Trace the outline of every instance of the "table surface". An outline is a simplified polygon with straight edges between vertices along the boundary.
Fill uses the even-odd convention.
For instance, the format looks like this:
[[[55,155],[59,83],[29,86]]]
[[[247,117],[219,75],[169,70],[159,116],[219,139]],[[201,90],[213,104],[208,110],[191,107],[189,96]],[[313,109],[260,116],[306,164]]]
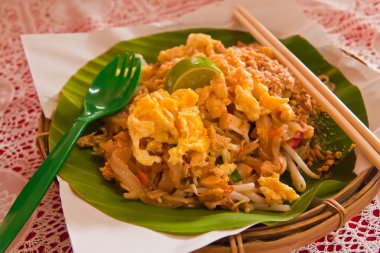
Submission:
[[[106,27],[127,26],[176,17],[197,9],[216,0],[177,0],[137,0],[123,1],[119,0],[109,1],[96,0],[92,1],[76,0],[68,1],[46,0],[2,0],[0,4],[0,148],[0,222],[23,186],[42,162],[35,144],[38,121],[41,109],[20,39],[20,34],[39,33],[86,32]],[[372,68],[380,72],[380,0],[347,0],[343,1],[305,0],[296,0],[303,12],[310,18],[319,22],[331,37],[336,45],[358,57]],[[35,212],[12,245],[13,252],[73,252],[61,207],[58,186],[54,183]],[[297,250],[297,252],[380,252],[380,234],[379,203],[374,200],[365,209],[342,228],[333,232],[311,244]]]

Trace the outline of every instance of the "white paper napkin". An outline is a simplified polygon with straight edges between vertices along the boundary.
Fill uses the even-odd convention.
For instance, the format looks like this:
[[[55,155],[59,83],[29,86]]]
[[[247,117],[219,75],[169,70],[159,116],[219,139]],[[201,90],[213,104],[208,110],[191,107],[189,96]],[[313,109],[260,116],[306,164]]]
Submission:
[[[82,66],[87,62],[105,51],[118,42],[145,35],[167,31],[199,27],[242,29],[232,16],[232,11],[237,3],[244,6],[277,36],[281,38],[299,34],[308,40],[332,64],[339,68],[348,79],[359,87],[365,100],[371,129],[380,128],[380,119],[377,115],[376,107],[380,100],[380,75],[374,71],[346,56],[342,52],[332,45],[320,26],[305,17],[292,0],[258,0],[254,1],[244,0],[236,1],[230,0],[209,5],[199,10],[173,20],[139,26],[107,29],[90,33],[27,35],[23,35],[22,40],[32,75],[43,110],[47,117],[51,117],[55,107],[58,93],[70,77]],[[188,252],[204,246],[220,238],[240,232],[244,229],[211,232],[196,236],[175,236],[157,232],[144,228],[118,221],[102,213],[85,202],[74,194],[66,182],[60,179],[60,191],[64,213],[73,248],[77,252]]]

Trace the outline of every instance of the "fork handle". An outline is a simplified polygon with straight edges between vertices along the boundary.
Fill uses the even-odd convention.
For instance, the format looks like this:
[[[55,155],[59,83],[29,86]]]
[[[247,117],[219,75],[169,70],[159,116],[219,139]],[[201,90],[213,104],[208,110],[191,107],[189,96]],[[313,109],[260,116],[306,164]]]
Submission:
[[[46,159],[41,165],[25,186],[13,204],[2,223],[0,225],[0,252],[4,252],[27,221],[36,208],[47,191],[52,182],[55,178],[58,172],[80,136],[89,122],[84,118],[78,118],[74,123],[67,131]]]

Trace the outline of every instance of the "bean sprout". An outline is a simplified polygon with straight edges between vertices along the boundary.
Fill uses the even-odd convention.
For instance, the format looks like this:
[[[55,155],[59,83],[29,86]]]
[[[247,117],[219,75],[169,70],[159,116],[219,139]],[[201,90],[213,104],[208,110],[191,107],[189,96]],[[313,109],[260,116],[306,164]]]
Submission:
[[[288,144],[285,143],[281,145],[284,149],[290,156],[298,165],[306,174],[312,178],[317,179],[321,178],[320,177],[320,176],[311,171],[305,163],[301,158]]]

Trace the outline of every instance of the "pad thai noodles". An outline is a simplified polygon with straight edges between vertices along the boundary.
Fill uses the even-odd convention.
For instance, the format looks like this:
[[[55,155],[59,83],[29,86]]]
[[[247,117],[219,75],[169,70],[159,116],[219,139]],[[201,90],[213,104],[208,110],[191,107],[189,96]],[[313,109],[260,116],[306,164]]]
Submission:
[[[321,111],[314,100],[304,91],[288,70],[275,59],[270,48],[254,44],[239,44],[226,48],[221,42],[203,34],[189,34],[186,44],[159,52],[157,63],[143,65],[140,83],[132,101],[123,111],[103,120],[104,124],[97,132],[81,137],[77,144],[82,147],[92,147],[94,154],[104,158],[104,166],[99,169],[106,180],[115,181],[124,191],[124,198],[131,200],[139,200],[147,204],[166,208],[187,207],[206,207],[211,210],[218,208],[234,211],[250,212],[256,209],[278,211],[286,211],[290,209],[290,204],[299,198],[299,194],[306,190],[306,177],[317,179],[328,174],[329,169],[341,156],[341,152],[321,152],[320,146],[311,142],[314,135],[314,127],[311,119]],[[206,57],[221,71],[213,76],[207,85],[193,89],[183,88],[170,92],[164,89],[164,83],[169,71],[181,60],[198,56]],[[289,186],[280,180],[284,173],[289,173],[291,180]],[[323,165],[314,173],[310,168],[316,161]]]

